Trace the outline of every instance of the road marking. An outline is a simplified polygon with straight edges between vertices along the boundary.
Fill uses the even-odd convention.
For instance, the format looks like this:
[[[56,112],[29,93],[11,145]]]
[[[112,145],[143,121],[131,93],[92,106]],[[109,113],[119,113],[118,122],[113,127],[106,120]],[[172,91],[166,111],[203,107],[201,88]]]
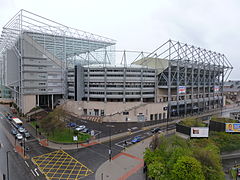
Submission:
[[[25,161],[24,161],[27,166],[28,168],[29,166],[29,164]]]
[[[38,177],[39,175],[37,171],[37,168],[35,168],[34,171],[37,175]]]
[[[98,132],[94,134],[96,135],[93,136],[97,136],[102,133],[101,131],[94,130],[95,133],[96,131]]]
[[[32,174],[36,177],[36,176],[33,170],[31,169]]]
[[[121,145],[120,145],[117,143],[115,143],[115,145],[120,147],[123,148],[125,147]]]
[[[45,175],[47,179],[56,179],[60,180],[73,179],[80,179],[89,175],[93,173],[93,171],[89,169],[74,158],[64,151],[63,150],[60,150],[49,153],[40,155],[32,158],[33,163],[38,166],[38,169],[41,173]],[[37,168],[34,169],[35,173],[39,174],[36,172]]]

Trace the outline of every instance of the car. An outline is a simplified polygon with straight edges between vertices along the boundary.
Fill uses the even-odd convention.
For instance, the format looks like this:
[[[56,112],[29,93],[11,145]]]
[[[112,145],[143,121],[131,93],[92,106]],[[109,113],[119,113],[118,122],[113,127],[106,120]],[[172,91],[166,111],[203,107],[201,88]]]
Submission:
[[[88,128],[86,128],[81,131],[84,133],[89,133],[90,131],[90,129]]]
[[[23,133],[27,130],[25,128],[21,127],[19,127],[18,130],[20,133]]]
[[[237,168],[237,175],[239,178],[240,174],[240,168]]]
[[[86,127],[85,125],[81,125],[77,127],[76,126],[75,130],[80,131],[84,130]]]
[[[12,115],[8,115],[7,118],[9,121],[12,121]]]
[[[69,127],[70,127],[74,128],[78,125],[75,123],[71,122],[66,125]]]
[[[23,138],[22,134],[18,133],[17,135],[16,133],[16,139],[20,140],[24,139]]]
[[[158,133],[160,130],[160,128],[155,128],[150,131],[153,133]]]
[[[24,135],[27,139],[28,138],[30,137],[30,133],[26,131],[25,133],[24,131]]]
[[[16,135],[18,133],[16,129],[11,129],[11,133],[14,135]]]
[[[142,137],[141,136],[137,136],[135,137],[131,140],[131,144],[132,142],[133,144],[141,141],[142,139]]]

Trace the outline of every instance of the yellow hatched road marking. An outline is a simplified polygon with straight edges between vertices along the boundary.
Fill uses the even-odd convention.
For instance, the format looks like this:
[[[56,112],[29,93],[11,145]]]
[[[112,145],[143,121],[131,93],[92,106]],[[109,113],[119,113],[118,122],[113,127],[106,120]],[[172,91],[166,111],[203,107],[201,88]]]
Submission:
[[[53,177],[57,172],[61,166],[61,165],[59,167],[52,176]],[[63,160],[59,162],[63,162],[61,164],[63,164],[64,160]],[[68,157],[66,156],[64,159],[66,159]]]
[[[38,156],[32,158],[32,161],[37,165],[39,169],[46,177],[46,178],[50,180],[53,179],[63,180],[80,179],[93,173],[93,171],[88,168],[63,150],[58,150],[56,151]],[[60,177],[56,177],[57,174]],[[43,164],[43,167],[39,167],[42,166]],[[67,177],[65,176],[68,175]]]

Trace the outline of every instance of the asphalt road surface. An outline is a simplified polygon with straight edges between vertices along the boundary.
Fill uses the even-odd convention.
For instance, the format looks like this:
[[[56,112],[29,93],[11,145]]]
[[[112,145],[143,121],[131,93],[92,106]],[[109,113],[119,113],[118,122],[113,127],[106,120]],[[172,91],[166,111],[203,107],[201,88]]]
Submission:
[[[0,152],[0,160],[1,158],[0,165],[0,179],[4,178],[3,177],[3,174],[5,174],[7,179],[7,155],[8,153],[9,175],[9,179],[12,180],[24,180],[29,179],[27,180],[41,179],[45,179],[42,175],[37,176],[38,170],[35,170],[35,168],[29,159],[24,160],[19,154],[14,151],[14,146],[13,148],[14,142],[8,138],[13,139],[15,139],[11,137],[12,135],[10,134],[11,126],[8,122],[8,121],[4,115],[4,113],[8,111],[9,110],[7,106],[1,105],[0,106],[0,141],[1,145]]]

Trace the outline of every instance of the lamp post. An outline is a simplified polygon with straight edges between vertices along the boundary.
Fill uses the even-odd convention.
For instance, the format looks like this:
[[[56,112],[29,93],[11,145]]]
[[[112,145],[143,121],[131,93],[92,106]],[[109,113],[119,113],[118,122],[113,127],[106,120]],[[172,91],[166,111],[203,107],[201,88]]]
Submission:
[[[111,161],[112,157],[112,153],[111,140],[112,131],[112,127],[116,127],[115,126],[110,124],[105,126],[109,127],[109,161]]]
[[[26,137],[24,132],[23,135],[23,153],[25,159],[25,139]]]
[[[6,153],[7,161],[7,180],[11,179],[9,177],[9,166],[8,157],[8,153],[11,151],[7,151]]]

